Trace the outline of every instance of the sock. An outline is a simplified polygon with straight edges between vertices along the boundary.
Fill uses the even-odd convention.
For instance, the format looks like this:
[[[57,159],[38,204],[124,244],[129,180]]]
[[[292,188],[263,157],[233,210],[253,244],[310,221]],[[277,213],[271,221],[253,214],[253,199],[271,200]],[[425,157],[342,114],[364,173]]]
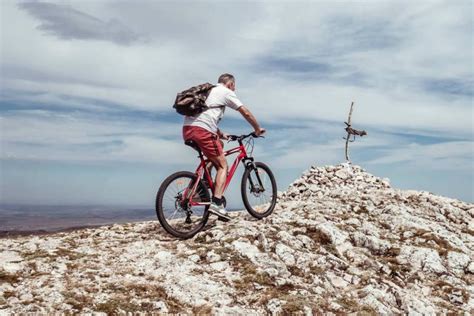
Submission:
[[[221,198],[212,197],[212,202],[216,204],[217,205],[222,205],[223,203],[223,199]]]

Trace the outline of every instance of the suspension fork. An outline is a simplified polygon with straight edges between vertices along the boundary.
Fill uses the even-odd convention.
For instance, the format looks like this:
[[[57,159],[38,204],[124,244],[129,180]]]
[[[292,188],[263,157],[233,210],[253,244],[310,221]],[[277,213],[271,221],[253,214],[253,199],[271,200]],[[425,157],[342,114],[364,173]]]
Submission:
[[[262,181],[258,172],[258,168],[256,166],[254,162],[254,158],[252,157],[246,157],[243,159],[243,163],[246,169],[252,170],[256,171],[255,172],[259,187],[264,191],[263,185]],[[253,192],[254,188],[254,184],[252,178],[253,177],[249,177],[249,181],[251,185],[251,189]]]

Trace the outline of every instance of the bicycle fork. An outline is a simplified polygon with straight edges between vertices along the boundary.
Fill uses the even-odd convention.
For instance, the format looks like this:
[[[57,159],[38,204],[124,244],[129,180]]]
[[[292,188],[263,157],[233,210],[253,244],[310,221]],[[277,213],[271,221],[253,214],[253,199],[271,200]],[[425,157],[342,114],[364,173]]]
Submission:
[[[262,181],[259,174],[258,169],[255,164],[254,161],[253,157],[248,157],[243,159],[243,161],[245,168],[251,170],[255,171],[256,176],[258,183],[258,187],[256,188],[253,180],[250,174],[249,179],[249,180],[251,187],[251,192],[254,193],[260,193],[265,191]]]

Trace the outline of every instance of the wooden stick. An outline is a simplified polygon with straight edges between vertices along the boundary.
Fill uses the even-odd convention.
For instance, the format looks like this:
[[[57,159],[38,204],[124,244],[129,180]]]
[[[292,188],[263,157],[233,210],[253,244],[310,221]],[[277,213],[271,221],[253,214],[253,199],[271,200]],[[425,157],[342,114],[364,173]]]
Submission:
[[[347,134],[345,146],[345,153],[346,161],[348,162],[350,161],[348,151],[348,146],[350,137],[350,133],[348,132]],[[351,117],[352,115],[354,102],[352,101],[349,114],[348,119],[347,125],[350,126],[351,124]]]

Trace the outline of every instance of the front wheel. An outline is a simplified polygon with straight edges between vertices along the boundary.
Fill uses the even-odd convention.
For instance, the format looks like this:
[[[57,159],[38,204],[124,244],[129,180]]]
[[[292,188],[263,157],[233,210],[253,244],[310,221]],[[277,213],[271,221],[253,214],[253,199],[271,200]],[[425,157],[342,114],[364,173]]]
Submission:
[[[255,168],[249,165],[244,172],[241,184],[241,191],[243,202],[248,212],[253,216],[259,219],[263,218],[271,214],[275,208],[277,197],[277,185],[273,174],[268,166],[261,162],[255,162],[254,164]]]
[[[189,196],[192,188],[196,180],[196,175],[190,172],[182,171],[173,174],[166,178],[160,187],[156,199],[156,211],[158,219],[165,230],[173,236],[184,239],[193,237],[197,233],[204,227],[208,219],[209,215],[208,211],[210,199],[210,194],[208,188],[200,179],[193,196]],[[202,205],[191,205],[191,202],[205,202],[208,204]]]

